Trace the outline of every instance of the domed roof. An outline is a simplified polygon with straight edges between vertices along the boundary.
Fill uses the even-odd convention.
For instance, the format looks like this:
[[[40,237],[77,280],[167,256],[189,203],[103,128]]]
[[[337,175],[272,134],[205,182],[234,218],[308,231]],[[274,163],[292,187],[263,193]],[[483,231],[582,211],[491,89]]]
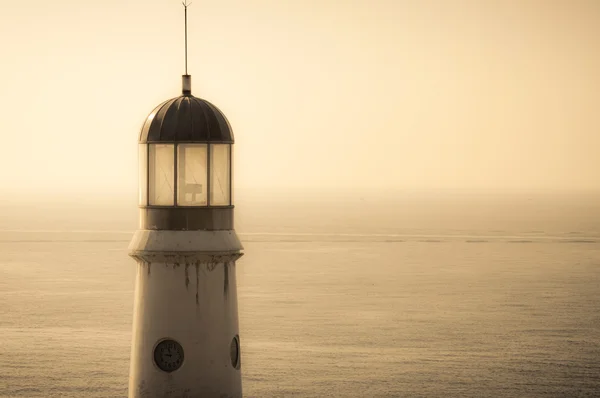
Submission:
[[[234,143],[232,130],[226,117],[216,106],[205,100],[186,94],[166,101],[156,107],[147,118],[142,128],[139,139],[139,143],[170,142],[197,142]]]

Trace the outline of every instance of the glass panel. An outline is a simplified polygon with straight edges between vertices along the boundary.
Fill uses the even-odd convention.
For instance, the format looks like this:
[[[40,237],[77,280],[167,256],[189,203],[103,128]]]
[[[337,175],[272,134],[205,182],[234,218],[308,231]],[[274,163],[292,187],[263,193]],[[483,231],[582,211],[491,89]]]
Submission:
[[[183,206],[207,206],[207,144],[179,144],[178,147],[178,205]]]
[[[234,201],[235,201],[233,187],[233,170],[234,166],[233,163],[234,157],[233,150],[234,152],[234,147],[233,145],[229,145],[230,168],[229,175],[230,182],[229,186],[230,192],[230,205],[233,205]]]
[[[211,161],[210,168],[211,175],[210,180],[210,206],[230,205],[230,144],[211,144],[210,149],[211,150],[210,157]]]
[[[171,144],[149,144],[149,201],[150,205],[157,205],[170,206],[174,205],[174,146]]]
[[[143,206],[147,205],[147,193],[148,183],[147,179],[148,173],[148,165],[147,161],[148,159],[147,148],[147,144],[139,144],[139,181],[139,205]]]

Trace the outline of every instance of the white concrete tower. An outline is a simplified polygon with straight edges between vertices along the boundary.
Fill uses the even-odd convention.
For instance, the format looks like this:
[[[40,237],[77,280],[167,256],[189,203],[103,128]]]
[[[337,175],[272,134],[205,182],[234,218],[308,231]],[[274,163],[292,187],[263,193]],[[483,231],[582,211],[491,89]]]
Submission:
[[[215,105],[191,95],[191,80],[186,67],[182,95],[164,102],[153,110],[144,123],[139,137],[140,181],[140,226],[130,245],[130,254],[137,262],[132,346],[128,397],[220,397],[242,397],[236,278],[236,261],[241,255],[242,246],[234,230],[232,194],[232,153],[233,135],[227,119]]]

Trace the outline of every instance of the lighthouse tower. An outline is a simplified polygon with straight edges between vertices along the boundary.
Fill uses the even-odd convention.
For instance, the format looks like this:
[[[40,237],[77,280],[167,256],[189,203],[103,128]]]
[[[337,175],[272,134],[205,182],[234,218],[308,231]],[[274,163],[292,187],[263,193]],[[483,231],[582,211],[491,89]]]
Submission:
[[[182,95],[161,103],[148,116],[139,134],[139,193],[140,225],[130,244],[130,254],[137,262],[132,345],[129,386],[129,397],[242,397],[236,278],[236,261],[242,254],[242,247],[234,230],[232,192],[232,155],[233,135],[227,119],[214,104],[191,95],[191,81],[187,72],[182,78]]]

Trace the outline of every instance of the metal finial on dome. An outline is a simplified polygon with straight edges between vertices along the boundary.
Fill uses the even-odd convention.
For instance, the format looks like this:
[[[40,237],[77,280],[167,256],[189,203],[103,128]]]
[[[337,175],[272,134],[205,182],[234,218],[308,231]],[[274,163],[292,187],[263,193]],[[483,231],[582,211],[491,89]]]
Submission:
[[[191,95],[191,75],[187,75],[187,74],[182,76],[182,94],[185,95]]]
[[[193,3],[187,3],[187,0],[181,3],[183,4],[184,8],[185,32],[185,75],[182,76],[182,95],[191,95],[191,77],[188,73],[188,59],[187,28],[187,7]]]

